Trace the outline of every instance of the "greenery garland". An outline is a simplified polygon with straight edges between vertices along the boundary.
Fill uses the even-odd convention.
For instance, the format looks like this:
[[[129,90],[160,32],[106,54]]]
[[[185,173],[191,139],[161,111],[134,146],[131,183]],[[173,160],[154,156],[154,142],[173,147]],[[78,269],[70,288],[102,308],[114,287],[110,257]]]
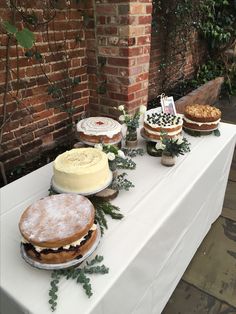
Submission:
[[[90,278],[86,275],[91,274],[106,274],[109,272],[109,268],[104,265],[95,265],[103,262],[103,257],[96,255],[94,259],[89,262],[87,261],[85,266],[79,268],[75,267],[59,270],[54,270],[51,274],[51,278],[49,294],[49,302],[51,309],[51,311],[55,311],[57,306],[58,292],[60,279],[64,276],[67,280],[71,279],[75,280],[77,284],[81,284],[86,294],[89,298],[93,295],[92,288],[90,281]]]

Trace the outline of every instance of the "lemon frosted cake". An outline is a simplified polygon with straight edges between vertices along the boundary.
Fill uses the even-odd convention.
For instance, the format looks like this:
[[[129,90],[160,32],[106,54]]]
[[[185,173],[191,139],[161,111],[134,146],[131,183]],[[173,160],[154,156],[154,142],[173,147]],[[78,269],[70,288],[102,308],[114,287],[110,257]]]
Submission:
[[[106,187],[106,186],[111,180],[112,175],[108,163],[108,159],[106,154],[100,150],[95,148],[76,148],[59,155],[55,160],[53,166],[54,175],[53,180],[53,186],[57,191],[77,193],[88,193],[96,191]]]

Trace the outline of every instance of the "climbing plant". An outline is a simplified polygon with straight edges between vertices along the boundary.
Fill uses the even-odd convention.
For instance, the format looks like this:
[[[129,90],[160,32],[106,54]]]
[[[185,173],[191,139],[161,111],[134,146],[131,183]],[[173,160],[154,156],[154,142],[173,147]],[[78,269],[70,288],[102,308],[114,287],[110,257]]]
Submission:
[[[19,110],[24,109],[24,113],[29,115],[34,112],[33,107],[25,103],[25,97],[27,90],[31,85],[31,81],[22,77],[20,69],[20,62],[22,58],[22,52],[27,60],[39,66],[40,71],[37,71],[38,80],[43,80],[47,86],[46,88],[48,93],[52,97],[52,101],[47,103],[48,108],[55,108],[67,113],[68,119],[68,130],[72,128],[75,123],[73,116],[75,111],[73,103],[73,96],[75,88],[81,81],[80,73],[78,69],[70,71],[70,55],[68,51],[68,28],[70,24],[70,9],[73,4],[76,3],[82,19],[83,9],[83,0],[66,1],[58,0],[52,0],[42,1],[42,7],[39,12],[30,1],[10,0],[6,2],[8,7],[9,19],[1,21],[0,28],[2,35],[6,37],[5,54],[0,60],[5,66],[5,80],[3,88],[3,115],[0,121],[0,143],[1,145],[4,129],[8,123],[12,120]],[[64,10],[66,23],[63,40],[57,41],[55,31],[55,26],[54,22],[59,10]],[[62,63],[61,70],[63,73],[61,79],[56,81],[47,73],[47,64],[48,60],[59,61]],[[84,39],[83,26],[80,22],[81,27],[77,29],[77,33],[70,46],[70,50],[77,47]],[[48,51],[47,56],[41,51],[41,47],[36,44],[36,34],[42,34],[44,41],[48,46]],[[12,46],[15,46],[16,56],[16,65],[12,66],[11,57]],[[14,103],[14,109],[8,112],[7,107],[9,100]]]
[[[233,1],[225,0],[181,0],[177,1],[171,0],[153,0],[153,30],[159,33],[161,38],[160,43],[162,46],[162,55],[159,70],[162,81],[161,91],[167,91],[172,89],[175,82],[182,86],[187,86],[186,82],[187,51],[194,51],[195,47],[193,38],[194,34],[202,38],[206,43],[208,47],[208,57],[210,61],[200,68],[195,67],[196,76],[195,81],[199,83],[206,81],[219,73],[225,76],[226,88],[231,95],[234,91],[235,73],[235,64],[232,60],[225,57],[224,52],[234,43],[236,36],[236,13]]]

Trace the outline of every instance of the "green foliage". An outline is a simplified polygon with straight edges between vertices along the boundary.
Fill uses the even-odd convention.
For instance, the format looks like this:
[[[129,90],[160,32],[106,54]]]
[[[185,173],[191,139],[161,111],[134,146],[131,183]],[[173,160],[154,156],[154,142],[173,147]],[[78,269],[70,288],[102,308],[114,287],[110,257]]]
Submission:
[[[132,158],[138,156],[143,156],[145,153],[144,149],[140,148],[135,149],[129,148],[122,148],[122,150],[126,156],[128,156]]]
[[[185,153],[190,151],[190,144],[185,137],[183,140],[170,138],[166,138],[164,134],[164,136],[162,139],[162,144],[165,146],[163,152],[173,157],[175,156],[184,155]]]
[[[120,174],[116,177],[115,178],[112,183],[111,186],[113,189],[121,191],[120,190],[130,191],[129,190],[129,189],[134,187],[133,183],[125,178],[128,175],[125,173],[121,173],[123,174]]]
[[[76,281],[76,283],[81,284],[86,294],[90,298],[92,295],[92,287],[90,282],[90,278],[88,278],[87,274],[107,274],[110,270],[104,265],[95,265],[103,262],[103,257],[96,255],[94,259],[89,262],[86,262],[86,266],[79,268],[73,267],[68,269],[62,270],[54,270],[51,274],[51,278],[49,294],[49,302],[51,309],[51,311],[55,311],[57,306],[58,292],[58,288],[59,282],[62,277],[65,277],[67,280],[72,279]]]
[[[62,89],[55,84],[51,85],[48,88],[48,95],[50,95],[54,98],[60,98],[62,95]]]
[[[186,87],[188,86],[194,89],[219,76],[223,76],[225,78],[222,89],[223,93],[225,93],[231,95],[235,95],[236,93],[236,63],[234,62],[228,62],[220,57],[220,58],[208,60],[206,63],[199,67],[198,71],[194,79],[187,81],[184,82],[184,83]]]
[[[110,217],[113,219],[117,219],[119,220],[123,218],[124,216],[118,211],[120,211],[119,207],[116,206],[107,201],[106,201],[101,198],[94,196],[93,196],[89,198],[95,208],[95,219],[99,224],[101,229],[101,233],[104,234],[104,229],[108,229],[107,222],[105,216],[106,215],[112,216]]]
[[[28,50],[25,52],[25,56],[28,58],[33,58],[34,56],[37,61],[41,61],[42,59],[42,55],[37,51]]]
[[[214,135],[218,137],[222,134],[220,133],[219,129],[217,129],[213,131]]]
[[[106,94],[107,90],[107,82],[105,81],[103,81],[99,86],[97,90],[98,94],[102,94],[100,95]]]
[[[16,27],[7,21],[3,22],[3,24],[4,25],[7,32],[11,34],[16,34],[18,30]]]
[[[224,46],[228,44],[235,38],[236,34],[236,18],[235,14],[232,14],[234,9],[230,4],[228,0],[201,0],[199,3],[199,9],[201,13],[201,18],[198,25],[200,31],[207,40],[211,49],[215,49],[216,47],[220,47]]]
[[[95,219],[98,223],[100,227],[102,235],[104,234],[104,229],[108,229],[108,227],[105,215],[109,215],[113,219],[121,220],[124,216],[120,213],[120,208],[112,204],[108,201],[106,201],[99,197],[94,196],[90,196],[89,198],[93,205],[95,209]],[[48,191],[49,191],[49,196],[51,195],[55,195],[59,194],[54,190],[52,186],[51,185]]]
[[[132,159],[128,158],[126,158],[116,157],[116,167],[119,169],[134,170],[136,168],[136,164]]]
[[[19,31],[16,27],[7,21],[6,21],[3,23],[7,32],[15,37],[19,45],[24,48],[31,48],[33,45],[35,41],[35,38],[34,33],[33,33],[27,28],[23,28],[23,29]]]

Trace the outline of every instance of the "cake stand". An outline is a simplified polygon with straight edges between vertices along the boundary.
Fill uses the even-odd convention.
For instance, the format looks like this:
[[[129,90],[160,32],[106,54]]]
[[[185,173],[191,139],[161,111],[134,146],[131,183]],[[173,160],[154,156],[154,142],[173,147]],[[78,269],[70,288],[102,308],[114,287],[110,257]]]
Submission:
[[[109,177],[107,181],[107,182],[103,183],[105,184],[99,188],[95,190],[88,191],[82,192],[75,191],[63,189],[62,188],[57,186],[54,181],[54,176],[52,177],[51,184],[53,190],[58,193],[79,194],[79,195],[88,196],[93,195],[99,192],[100,192],[105,189],[112,183],[113,178],[113,174],[110,170],[109,175]]]
[[[80,142],[82,142],[87,145],[90,146],[95,146],[97,144],[112,145],[116,145],[116,146],[120,144],[122,140],[122,138],[120,139],[119,140],[108,143],[104,143],[101,141],[102,142],[98,142],[96,143],[87,141],[80,139]]]
[[[23,258],[28,264],[34,267],[39,269],[50,270],[56,270],[65,269],[71,267],[77,266],[80,264],[90,256],[96,249],[100,241],[101,237],[101,232],[100,227],[97,223],[97,236],[92,246],[83,256],[64,263],[56,264],[51,264],[41,263],[33,259],[29,256],[28,256],[26,252],[23,244],[21,243],[20,251]]]

